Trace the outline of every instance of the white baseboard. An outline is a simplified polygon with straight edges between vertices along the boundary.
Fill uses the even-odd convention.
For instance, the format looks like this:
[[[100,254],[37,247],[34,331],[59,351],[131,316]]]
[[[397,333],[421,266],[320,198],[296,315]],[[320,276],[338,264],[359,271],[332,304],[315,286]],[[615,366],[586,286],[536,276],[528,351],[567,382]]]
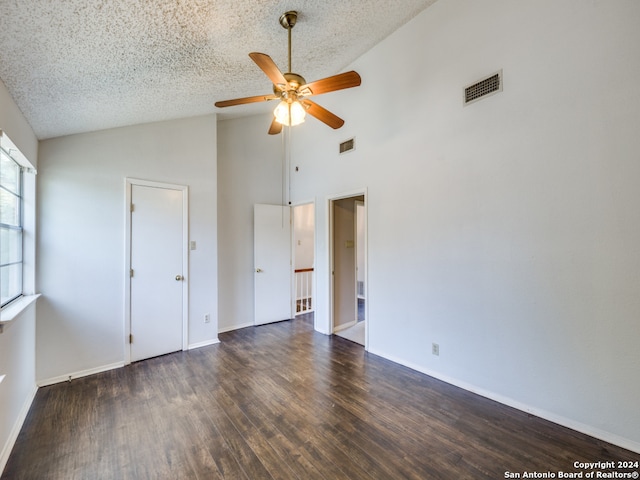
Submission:
[[[478,387],[474,385],[449,376],[444,375],[380,351],[370,349],[369,352],[406,367],[481,396],[505,405],[541,418],[576,431],[621,447],[640,454],[640,443],[577,421],[532,406],[513,399]]]
[[[188,350],[196,349],[199,348],[203,347],[220,343],[219,339],[216,337],[217,338],[193,344],[188,345]]]
[[[254,326],[254,322],[247,322],[247,323],[235,325],[229,327],[225,327],[221,329],[218,330],[218,333],[223,333],[231,331],[248,327]]]
[[[22,407],[6,442],[0,454],[0,475],[1,475],[7,463],[12,450],[23,425],[25,421],[38,389],[37,385],[34,384],[32,390],[25,400],[25,401]]]
[[[64,382],[94,374],[118,368],[124,367],[124,361],[115,363],[94,368],[54,377],[48,379],[38,380],[37,383],[39,387],[42,387]]]

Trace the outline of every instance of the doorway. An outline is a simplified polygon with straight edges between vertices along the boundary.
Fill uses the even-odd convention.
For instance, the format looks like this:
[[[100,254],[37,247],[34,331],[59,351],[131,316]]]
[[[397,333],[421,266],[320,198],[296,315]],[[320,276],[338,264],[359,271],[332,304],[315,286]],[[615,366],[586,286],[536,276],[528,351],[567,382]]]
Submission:
[[[332,297],[332,333],[367,347],[367,334],[366,321],[367,317],[366,292],[366,212],[365,193],[352,196],[337,198],[330,201],[330,234],[332,285],[331,293]]]
[[[138,180],[126,179],[127,226],[126,231],[126,269],[127,275],[125,301],[125,359],[127,363],[157,356],[187,348],[188,288],[188,187]]]
[[[355,203],[355,236],[356,240],[355,244],[356,254],[356,287],[357,309],[357,321],[361,322],[365,321],[365,309],[366,305],[365,272],[365,208],[364,201],[356,200]]]
[[[314,296],[315,282],[315,203],[306,203],[292,207],[293,221],[293,252],[294,274],[294,309],[296,317],[303,315],[311,316],[315,306]]]

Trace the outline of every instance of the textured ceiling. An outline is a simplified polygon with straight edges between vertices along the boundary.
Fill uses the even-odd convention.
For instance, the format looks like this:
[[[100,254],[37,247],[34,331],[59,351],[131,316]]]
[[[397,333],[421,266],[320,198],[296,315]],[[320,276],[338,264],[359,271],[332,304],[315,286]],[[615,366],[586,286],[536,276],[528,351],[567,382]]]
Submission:
[[[254,113],[265,104],[218,109],[212,105],[216,101],[271,92],[271,83],[247,55],[253,51],[269,54],[284,73],[287,69],[287,32],[278,22],[280,15],[289,10],[298,10],[298,21],[292,32],[293,49],[292,70],[311,81],[341,72],[350,63],[435,1],[430,0],[98,0],[0,0],[0,77],[40,139],[127,125],[214,113],[226,116]]]

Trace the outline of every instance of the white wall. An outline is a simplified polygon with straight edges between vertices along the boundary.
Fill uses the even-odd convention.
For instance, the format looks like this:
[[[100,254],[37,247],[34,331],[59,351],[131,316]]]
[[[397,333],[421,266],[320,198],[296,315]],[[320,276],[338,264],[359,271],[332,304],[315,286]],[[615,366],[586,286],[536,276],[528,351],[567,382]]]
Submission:
[[[39,242],[38,286],[43,296],[39,303],[37,326],[37,379],[44,383],[116,366],[124,361],[125,215],[125,177],[189,186],[190,225],[189,237],[197,242],[197,250],[190,252],[190,284],[188,344],[194,345],[217,340],[217,213],[216,116],[202,117],[140,125],[52,139],[41,142],[39,173]],[[205,313],[212,313],[211,323],[205,324],[202,320]]]
[[[221,332],[252,325],[254,318],[254,292],[253,205],[257,203],[278,205],[283,203],[282,173],[283,151],[283,135],[272,136],[267,134],[271,119],[271,115],[257,115],[251,117],[218,122],[218,216],[219,266],[219,328]]]
[[[315,228],[314,203],[308,203],[301,205],[297,205],[293,208],[294,244],[295,251],[294,253],[295,269],[300,269],[313,268],[314,264],[314,242]]]
[[[29,160],[31,164],[37,167],[38,145],[38,140],[26,119],[11,97],[2,80],[0,80],[0,129],[6,132],[11,140],[20,150],[23,155]]]
[[[3,332],[0,336],[0,377],[5,376],[0,385],[0,475],[4,468],[37,389],[35,378],[35,320],[36,308],[34,303],[10,324],[5,325]]]
[[[357,203],[356,206],[356,266],[357,264],[356,278],[358,283],[362,282],[364,283],[366,279],[366,235],[365,237],[366,229],[366,224],[365,219],[366,215],[366,211],[364,203]],[[358,294],[360,299],[364,295],[364,291],[360,294],[360,287],[358,287]],[[366,292],[366,284],[364,287]]]
[[[0,377],[4,375],[4,379],[0,384],[0,474],[1,474],[36,391],[35,372],[35,329],[36,307],[34,303],[17,318],[12,323],[5,326],[4,332],[0,334]],[[30,126],[9,95],[4,84],[0,80],[0,127],[33,165],[37,167],[38,142]]]
[[[640,452],[640,384],[637,373],[640,366],[640,275],[640,160],[640,54],[640,2],[629,0],[585,2],[581,0],[504,1],[443,0],[432,6],[351,65],[363,78],[361,87],[318,97],[317,101],[347,120],[344,127],[336,132],[311,119],[294,131],[292,163],[301,169],[293,174],[292,201],[317,198],[317,326],[325,332],[329,329],[327,197],[368,187],[369,348],[372,352]],[[463,108],[462,88],[499,70],[504,69],[504,92]],[[357,150],[339,157],[338,143],[355,135]],[[431,342],[440,343],[440,357],[431,355]]]

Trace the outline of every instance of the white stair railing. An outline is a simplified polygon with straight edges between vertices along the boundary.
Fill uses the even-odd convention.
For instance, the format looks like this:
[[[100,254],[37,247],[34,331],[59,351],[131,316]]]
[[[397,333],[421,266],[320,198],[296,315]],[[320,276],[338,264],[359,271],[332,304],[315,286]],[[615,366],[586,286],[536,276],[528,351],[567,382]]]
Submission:
[[[313,282],[313,268],[307,268],[303,269],[295,269],[295,287],[296,309],[296,316],[313,311],[312,293],[313,289],[312,280]]]

